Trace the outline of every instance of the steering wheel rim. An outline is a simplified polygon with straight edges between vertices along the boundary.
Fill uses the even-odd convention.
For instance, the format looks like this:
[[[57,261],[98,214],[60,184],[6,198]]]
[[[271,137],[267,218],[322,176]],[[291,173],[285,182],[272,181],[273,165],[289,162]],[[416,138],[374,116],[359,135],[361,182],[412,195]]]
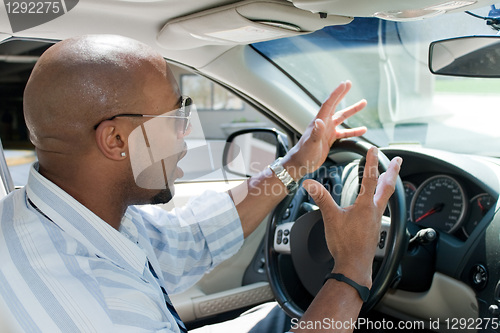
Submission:
[[[395,190],[389,201],[389,206],[391,214],[390,232],[386,240],[386,254],[373,280],[369,299],[364,303],[361,312],[366,313],[377,304],[394,281],[401,260],[407,247],[408,239],[406,228],[407,219],[406,214],[404,188],[401,179],[398,177]],[[291,194],[281,202],[275,210],[272,218],[268,224],[266,234],[265,248],[266,270],[269,283],[276,300],[287,314],[291,317],[300,318],[305,311],[289,293],[285,285],[279,263],[280,255],[274,248],[274,240],[276,228],[281,221],[281,217],[291,201],[293,200],[294,194]],[[365,156],[371,146],[366,143],[349,139],[345,139],[336,142],[332,147],[332,150],[350,152]],[[390,162],[388,158],[379,150],[379,169],[380,173],[385,172]]]

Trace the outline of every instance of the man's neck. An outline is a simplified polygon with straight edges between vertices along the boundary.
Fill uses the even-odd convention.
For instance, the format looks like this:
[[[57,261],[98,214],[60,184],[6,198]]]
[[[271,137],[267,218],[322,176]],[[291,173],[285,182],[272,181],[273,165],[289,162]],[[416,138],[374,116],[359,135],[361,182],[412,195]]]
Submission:
[[[119,230],[122,218],[128,206],[125,199],[122,197],[124,193],[118,189],[116,185],[108,183],[110,178],[98,172],[92,172],[91,170],[81,171],[69,168],[65,171],[59,170],[55,172],[40,166],[39,172],[46,178],[55,184],[92,212],[114,228]],[[92,173],[92,177],[87,176]]]

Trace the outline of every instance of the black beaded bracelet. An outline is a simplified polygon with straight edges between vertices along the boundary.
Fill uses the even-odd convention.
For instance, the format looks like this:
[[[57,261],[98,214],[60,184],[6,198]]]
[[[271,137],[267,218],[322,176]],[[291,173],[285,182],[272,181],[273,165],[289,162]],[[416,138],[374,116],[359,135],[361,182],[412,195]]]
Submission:
[[[327,280],[332,278],[338,281],[346,283],[355,289],[358,293],[363,302],[366,302],[368,299],[370,294],[370,290],[368,287],[360,285],[354,281],[346,277],[342,274],[338,273],[329,273],[325,278],[324,282],[325,284]]]

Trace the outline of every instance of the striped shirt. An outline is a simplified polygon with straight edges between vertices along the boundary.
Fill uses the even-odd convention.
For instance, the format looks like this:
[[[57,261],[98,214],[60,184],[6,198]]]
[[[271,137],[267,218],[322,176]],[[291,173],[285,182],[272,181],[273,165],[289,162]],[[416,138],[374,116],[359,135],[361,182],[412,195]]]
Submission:
[[[31,168],[28,184],[22,189],[16,190],[0,202],[0,296],[23,330],[31,332],[180,332],[175,319],[167,309],[161,287],[172,293],[180,292],[192,286],[208,271],[238,251],[244,241],[241,224],[232,200],[226,193],[209,193],[194,199],[184,207],[169,213],[156,206],[128,207],[118,232],[61,189],[38,173],[35,165]],[[162,272],[156,278],[154,272]]]

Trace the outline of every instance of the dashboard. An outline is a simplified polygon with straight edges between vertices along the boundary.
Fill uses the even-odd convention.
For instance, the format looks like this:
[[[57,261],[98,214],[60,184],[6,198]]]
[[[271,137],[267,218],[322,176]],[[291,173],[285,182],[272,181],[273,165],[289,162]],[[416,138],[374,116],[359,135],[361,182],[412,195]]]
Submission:
[[[497,214],[500,189],[500,161],[494,158],[474,156],[414,147],[392,147],[381,149],[390,159],[396,156],[404,158],[400,174],[405,192],[409,240],[422,228],[431,228],[436,231],[437,237],[431,244],[414,246],[410,245],[401,262],[399,283],[393,286],[394,290],[404,291],[403,303],[414,304],[414,300],[410,302],[408,297],[418,297],[422,299],[433,290],[437,275],[446,277],[446,287],[440,286],[438,297],[448,302],[448,312],[458,314],[465,307],[470,307],[470,301],[460,303],[460,294],[468,290],[478,302],[472,307],[480,318],[499,317],[500,290],[500,214]],[[332,151],[329,160],[316,172],[307,176],[320,182],[328,189],[334,199],[342,206],[348,205],[354,201],[359,187],[360,172],[358,168],[360,157],[350,153]],[[297,193],[282,216],[281,223],[290,224],[303,214],[316,208],[312,199],[302,187]],[[402,306],[396,311],[401,311],[404,316],[422,317],[428,314],[416,313],[418,307]],[[430,310],[433,304],[429,303],[420,307],[419,311],[428,306]],[[458,282],[459,290],[452,287]],[[431,302],[437,302],[435,296]]]
[[[432,228],[439,232],[448,234],[465,241],[472,233],[488,212],[495,207],[498,199],[498,192],[475,176],[476,172],[462,169],[440,157],[433,156],[428,149],[427,153],[417,153],[409,151],[398,151],[405,162],[400,173],[405,193],[407,216],[408,223],[423,228]],[[344,206],[351,204],[355,198],[356,188],[359,180],[357,176],[349,174],[357,169],[357,161],[345,164],[328,161],[318,171],[306,177],[314,179],[323,184],[338,203]],[[314,204],[313,200],[303,190],[294,201],[304,201]],[[391,157],[397,156],[396,151],[386,150],[387,154]],[[478,166],[483,166],[481,162],[478,161]],[[300,199],[307,195],[307,199]],[[482,173],[478,169],[476,173]]]
[[[488,221],[485,217],[490,211],[495,210],[499,196],[499,165],[496,159],[422,149],[418,151],[409,151],[393,149],[387,149],[387,155],[391,158],[398,155],[403,156],[404,164],[400,173],[405,192],[408,224],[424,228],[433,228],[440,234],[450,235],[461,241],[466,241],[481,224],[478,233],[487,225]]]
[[[400,174],[405,192],[407,216],[408,223],[422,228],[432,228],[441,233],[451,235],[460,240],[464,241],[468,239],[490,210],[496,207],[499,196],[499,188],[500,180],[498,172],[499,163],[496,159],[456,154],[428,149],[406,150],[392,148],[383,150],[389,158],[401,156],[404,160]],[[338,203],[345,206],[353,202],[359,184],[361,172],[356,170],[359,160],[346,164],[329,161],[319,170],[308,177],[315,179],[324,185]],[[307,198],[312,203],[313,199]]]

